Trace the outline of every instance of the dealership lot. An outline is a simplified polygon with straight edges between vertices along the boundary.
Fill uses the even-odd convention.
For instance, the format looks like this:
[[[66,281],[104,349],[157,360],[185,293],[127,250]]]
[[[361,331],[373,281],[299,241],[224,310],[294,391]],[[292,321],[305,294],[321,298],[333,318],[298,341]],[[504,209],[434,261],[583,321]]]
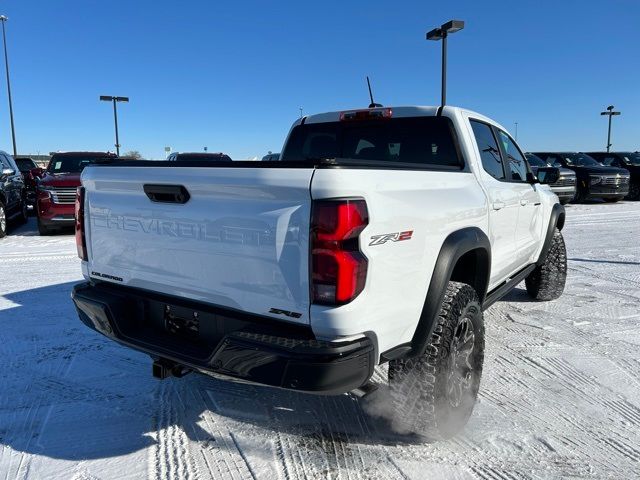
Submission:
[[[73,235],[39,237],[34,218],[0,242],[0,360],[4,368],[0,402],[0,478],[261,478],[472,478],[495,479],[575,477],[580,478],[634,478],[640,476],[640,286],[640,202],[613,204],[568,205],[565,235],[570,265],[566,291],[559,300],[547,303],[531,302],[521,288],[486,311],[487,351],[479,402],[462,438],[429,445],[410,435],[396,432],[384,417],[388,405],[382,390],[366,405],[351,396],[323,397],[223,381],[195,375],[160,382],[151,378],[151,362],[145,355],[123,348],[82,326],[69,299],[70,287],[81,278]]]

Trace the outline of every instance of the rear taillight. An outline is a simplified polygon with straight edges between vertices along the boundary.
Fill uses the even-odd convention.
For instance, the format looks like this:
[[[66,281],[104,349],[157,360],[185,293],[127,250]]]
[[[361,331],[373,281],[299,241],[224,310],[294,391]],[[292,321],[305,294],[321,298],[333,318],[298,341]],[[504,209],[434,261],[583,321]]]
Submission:
[[[85,191],[84,187],[78,187],[76,192],[75,211],[75,236],[78,256],[83,260],[87,261],[87,254],[85,234],[84,223],[84,209]]]
[[[333,305],[345,304],[354,299],[364,288],[366,277],[368,261],[359,249],[359,235],[368,223],[368,215],[366,203],[363,199],[314,200],[312,211],[311,236],[311,279],[313,303]]]

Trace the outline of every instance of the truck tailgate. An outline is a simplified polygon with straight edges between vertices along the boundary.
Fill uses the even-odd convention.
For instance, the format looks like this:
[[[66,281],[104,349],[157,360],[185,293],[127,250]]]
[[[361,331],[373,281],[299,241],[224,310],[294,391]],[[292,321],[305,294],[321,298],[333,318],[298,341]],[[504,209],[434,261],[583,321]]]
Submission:
[[[91,278],[154,291],[299,323],[309,323],[309,267],[308,263],[312,168],[223,168],[97,166],[84,169],[82,180],[85,190],[85,223],[88,253],[88,273]],[[163,186],[185,187],[189,198],[184,204],[173,201],[171,195],[160,198],[164,202],[152,201],[144,190]]]

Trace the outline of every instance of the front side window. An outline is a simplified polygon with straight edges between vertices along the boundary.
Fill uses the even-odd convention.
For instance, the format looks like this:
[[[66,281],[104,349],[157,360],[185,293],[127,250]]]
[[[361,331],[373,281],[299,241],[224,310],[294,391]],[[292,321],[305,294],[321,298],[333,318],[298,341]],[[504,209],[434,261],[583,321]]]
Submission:
[[[21,172],[27,172],[37,167],[36,166],[35,164],[32,160],[28,159],[15,159],[15,161],[18,167]]]
[[[499,139],[507,158],[506,162],[510,173],[511,180],[524,182],[526,181],[527,167],[526,160],[515,143],[508,134],[500,130],[498,130]]]
[[[444,117],[410,117],[406,118],[390,118],[371,120],[356,120],[305,124],[294,127],[281,157],[282,161],[312,161],[322,159],[346,159],[365,162],[376,162],[410,165],[438,166],[462,168],[462,163],[457,151],[450,120]]]
[[[481,122],[470,120],[471,124],[479,151],[483,167],[487,173],[497,179],[505,179],[502,158],[497,143],[490,126]]]

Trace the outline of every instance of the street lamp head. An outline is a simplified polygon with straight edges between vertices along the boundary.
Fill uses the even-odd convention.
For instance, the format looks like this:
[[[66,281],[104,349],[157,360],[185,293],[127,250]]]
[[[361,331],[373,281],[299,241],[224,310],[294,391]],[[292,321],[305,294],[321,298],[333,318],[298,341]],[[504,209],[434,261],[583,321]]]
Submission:
[[[448,33],[454,33],[464,28],[464,21],[458,20],[450,20],[450,21],[446,23],[441,26],[441,29],[447,32]]]
[[[101,95],[100,98],[101,101],[108,101],[125,102],[129,102],[129,98],[127,97],[109,96]]]
[[[615,106],[611,105],[607,107],[607,110],[611,111],[612,109],[613,111],[614,107]]]
[[[3,22],[8,20],[8,17],[4,15],[0,15],[0,21],[2,21]]]
[[[443,32],[441,28],[435,28],[427,33],[426,35],[426,39],[428,40],[437,41],[442,39],[443,37]]]
[[[464,28],[464,21],[458,20],[450,20],[441,26],[430,31],[426,35],[427,40],[437,41],[442,39],[448,35],[456,32]]]

